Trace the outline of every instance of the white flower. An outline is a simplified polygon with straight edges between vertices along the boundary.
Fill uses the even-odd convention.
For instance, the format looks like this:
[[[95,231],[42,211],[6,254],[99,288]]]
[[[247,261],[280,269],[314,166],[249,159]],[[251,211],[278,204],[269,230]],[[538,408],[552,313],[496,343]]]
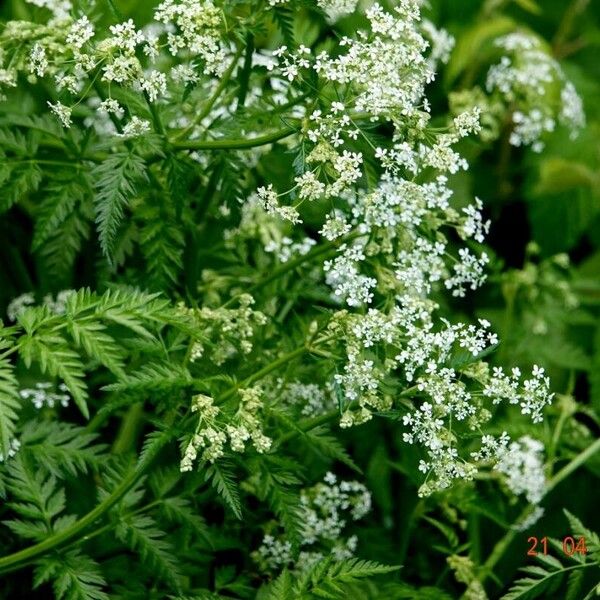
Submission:
[[[139,82],[141,89],[147,93],[148,99],[152,102],[156,101],[159,96],[164,96],[166,92],[166,88],[167,84],[166,75],[160,71],[154,70],[148,75],[142,78]]]
[[[52,103],[49,100],[47,103],[50,108],[59,119],[65,128],[69,128],[72,124],[71,117],[71,108],[64,105],[60,102]]]
[[[110,44],[127,54],[133,54],[138,46],[145,40],[143,33],[136,28],[132,18],[127,21],[119,24],[109,26],[110,32],[114,35],[110,40]]]
[[[98,111],[106,113],[111,113],[119,117],[124,114],[124,110],[120,105],[118,101],[112,98],[108,98],[103,100],[98,107]]]
[[[49,66],[45,48],[41,44],[37,43],[33,45],[30,55],[30,61],[29,63],[30,71],[40,77],[44,76]]]
[[[332,23],[354,12],[358,3],[358,0],[317,0],[317,4],[325,13],[329,22]]]
[[[141,119],[137,116],[133,116],[129,122],[123,127],[122,133],[116,135],[118,136],[127,139],[138,137],[150,131],[150,125],[149,121]]]
[[[528,436],[523,436],[516,442],[511,443],[506,452],[502,454],[495,468],[507,477],[506,482],[510,490],[516,495],[524,495],[528,501],[533,504],[539,503],[545,494],[546,486],[543,457],[544,445],[540,442]]]
[[[0,464],[11,458],[15,456],[19,450],[21,446],[21,442],[16,438],[10,439],[8,452],[6,456],[0,450]]]
[[[87,16],[83,16],[72,24],[66,39],[67,44],[68,44],[79,50],[94,36],[94,28]]]
[[[328,240],[331,241],[345,235],[351,231],[352,227],[341,212],[335,212],[328,214],[326,220],[319,233]]]

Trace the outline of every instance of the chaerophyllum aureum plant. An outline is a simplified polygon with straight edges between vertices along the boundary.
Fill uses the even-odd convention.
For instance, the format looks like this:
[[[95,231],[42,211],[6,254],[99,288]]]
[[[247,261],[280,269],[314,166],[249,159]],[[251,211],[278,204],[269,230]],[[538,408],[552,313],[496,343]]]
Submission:
[[[1,572],[12,595],[34,590],[61,598],[420,598],[397,571],[398,557],[361,551],[361,524],[383,512],[381,494],[369,487],[363,469],[389,473],[389,461],[371,463],[365,450],[384,430],[401,458],[394,465],[413,485],[407,492],[450,541],[449,567],[469,598],[484,598],[489,569],[478,569],[434,513],[439,506],[453,524],[460,523],[452,497],[489,480],[508,503],[524,509],[511,531],[528,528],[544,513],[540,503],[551,487],[541,424],[555,394],[542,365],[494,358],[501,341],[489,319],[475,316],[466,303],[494,267],[494,251],[485,245],[490,226],[482,198],[467,196],[455,182],[503,135],[512,146],[543,151],[547,134],[562,126],[574,136],[586,125],[581,98],[544,41],[526,28],[498,34],[484,63],[442,102],[428,98],[456,40],[428,18],[426,3],[415,0],[358,4],[354,0],[163,1],[126,14],[116,1],[29,0],[16,4],[0,32],[0,158],[1,211],[26,223],[6,238],[15,248],[0,340],[0,494],[4,497]]]

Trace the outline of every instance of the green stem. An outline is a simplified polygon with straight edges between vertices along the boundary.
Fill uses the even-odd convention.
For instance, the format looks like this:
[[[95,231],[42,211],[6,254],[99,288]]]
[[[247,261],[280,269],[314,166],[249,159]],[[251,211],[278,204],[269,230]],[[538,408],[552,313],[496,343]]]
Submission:
[[[569,462],[568,464],[555,474],[546,487],[545,495],[551,491],[560,483],[569,476],[576,470],[584,464],[596,453],[600,451],[600,439],[598,439]]]
[[[249,31],[246,36],[246,40],[244,61],[239,79],[240,83],[236,111],[241,111],[244,107],[249,86],[249,82],[252,65],[252,58],[254,50],[254,35]]]
[[[250,138],[240,139],[190,140],[181,141],[173,140],[172,146],[179,150],[204,150],[227,149],[244,149],[256,147],[276,142],[292,135],[298,131],[297,127],[288,126],[265,135]]]
[[[113,0],[106,0],[108,6],[114,17],[119,21],[123,21],[123,17],[120,11],[116,6]]]
[[[335,410],[313,418],[300,423],[297,430],[290,431],[287,433],[279,437],[274,446],[277,448],[284,443],[300,435],[336,419],[339,415],[339,411]]]
[[[154,127],[156,131],[159,135],[165,136],[165,130],[157,107],[155,103],[150,100],[149,94],[145,91],[143,93],[147,105],[151,114],[152,119]]]
[[[180,140],[188,135],[210,112],[215,103],[222,93],[228,83],[241,55],[242,50],[240,48],[236,53],[231,63],[221,78],[211,97],[209,99],[206,104],[200,112],[194,119],[190,125],[175,135],[174,142]]]
[[[241,388],[245,388],[288,362],[304,354],[309,351],[308,345],[304,345],[280,357],[258,371],[243,380],[231,388],[218,398],[218,403],[222,403],[234,395]]]
[[[0,559],[0,573],[7,573],[19,569],[47,552],[76,538],[86,529],[92,525],[120,501],[123,497],[151,467],[169,438],[165,438],[160,442],[155,442],[151,449],[146,453],[144,460],[139,462],[136,468],[127,476],[120,483],[102,502],[76,522],[39,543],[4,557]]]
[[[144,415],[144,409],[143,402],[138,402],[131,405],[121,423],[120,428],[111,450],[113,454],[123,454],[128,452],[134,448],[141,429],[142,422]]]
[[[254,284],[242,293],[246,293],[252,294],[277,279],[305,263],[313,260],[314,258],[330,254],[335,254],[341,244],[349,241],[363,235],[359,232],[354,232],[339,240],[334,240],[321,245],[307,253],[287,262],[281,266],[273,270],[271,274],[265,278]],[[232,304],[241,294],[233,295],[221,308],[226,308]]]

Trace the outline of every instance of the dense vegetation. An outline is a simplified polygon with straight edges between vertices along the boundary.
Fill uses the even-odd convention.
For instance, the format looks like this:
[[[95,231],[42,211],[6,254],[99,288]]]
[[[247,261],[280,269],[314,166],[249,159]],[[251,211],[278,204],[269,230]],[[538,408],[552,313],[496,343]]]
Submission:
[[[10,0],[0,7],[0,589],[1,598],[112,599],[428,599],[545,598],[590,599],[600,594],[599,483],[600,471],[600,107],[600,8],[588,0],[393,0],[379,4],[352,0]]]

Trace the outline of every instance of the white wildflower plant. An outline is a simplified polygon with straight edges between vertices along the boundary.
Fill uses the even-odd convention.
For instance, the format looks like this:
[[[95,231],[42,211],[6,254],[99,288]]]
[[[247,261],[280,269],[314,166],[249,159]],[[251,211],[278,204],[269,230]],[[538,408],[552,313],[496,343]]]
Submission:
[[[300,498],[300,513],[301,525],[300,553],[295,561],[291,543],[275,535],[276,530],[264,535],[261,545],[253,554],[255,560],[263,571],[276,572],[284,568],[291,568],[301,572],[309,571],[310,567],[330,556],[340,561],[353,557],[357,547],[358,541],[356,536],[343,537],[343,533],[349,523],[361,520],[370,512],[372,504],[371,494],[363,484],[356,481],[338,480],[335,474],[328,472],[322,481],[311,488],[302,490]],[[273,523],[267,526],[272,528]]]
[[[546,43],[533,32],[517,31],[495,39],[495,45],[500,55],[498,62],[489,66],[483,86],[488,97],[483,97],[479,88],[455,93],[451,101],[457,111],[469,106],[478,106],[487,122],[482,137],[489,140],[499,136],[501,130],[499,124],[507,120],[511,122],[508,140],[511,145],[530,147],[536,153],[543,151],[547,135],[561,126],[568,131],[571,139],[575,139],[587,123],[582,101],[573,84],[567,77],[560,65],[552,55]]]
[[[514,323],[541,344],[554,329],[545,306],[578,309],[576,290],[563,276],[569,261],[565,254],[534,262],[528,249],[524,267],[506,272],[488,236],[494,232],[484,186],[473,185],[469,171],[486,144],[504,136],[506,144],[541,152],[552,133],[564,126],[574,135],[586,125],[582,99],[546,45],[536,35],[516,29],[491,42],[493,58],[476,64],[448,99],[440,75],[460,44],[430,18],[426,1],[397,0],[390,5],[343,0],[205,0],[166,0],[123,16],[112,0],[106,12],[90,1],[25,0],[33,20],[9,20],[0,31],[0,159],[1,211],[24,219],[25,225],[5,227],[8,264],[0,292],[6,318],[0,321],[0,496],[6,496],[7,526],[17,541],[0,560],[2,574],[32,563],[37,586],[55,581],[56,596],[104,600],[110,595],[178,597],[208,593],[253,597],[353,597],[360,578],[394,570],[362,559],[377,536],[406,529],[388,553],[408,551],[414,521],[424,518],[447,536],[436,512],[470,536],[453,503],[490,483],[503,490],[509,512],[518,501],[530,508],[513,527],[524,531],[541,517],[554,463],[569,457],[578,443],[561,452],[562,436],[590,435],[565,399],[574,393],[576,374],[568,373],[571,388],[554,403],[552,359],[524,351],[511,336]],[[466,546],[451,534],[447,563],[472,597],[484,598],[487,571],[459,554]],[[413,515],[400,522],[395,497],[378,493],[379,483],[402,476],[405,496],[421,496]],[[474,293],[487,283],[507,304],[506,317],[471,306]],[[89,538],[105,543],[108,536],[116,565],[106,569]],[[221,552],[227,559],[243,548],[253,558],[221,570]],[[138,556],[148,564],[138,590],[129,578]],[[549,414],[561,424],[551,441],[544,421]],[[373,594],[391,598],[397,583],[388,581]],[[590,314],[576,313],[573,322],[589,324]],[[23,551],[20,537],[33,543]]]

